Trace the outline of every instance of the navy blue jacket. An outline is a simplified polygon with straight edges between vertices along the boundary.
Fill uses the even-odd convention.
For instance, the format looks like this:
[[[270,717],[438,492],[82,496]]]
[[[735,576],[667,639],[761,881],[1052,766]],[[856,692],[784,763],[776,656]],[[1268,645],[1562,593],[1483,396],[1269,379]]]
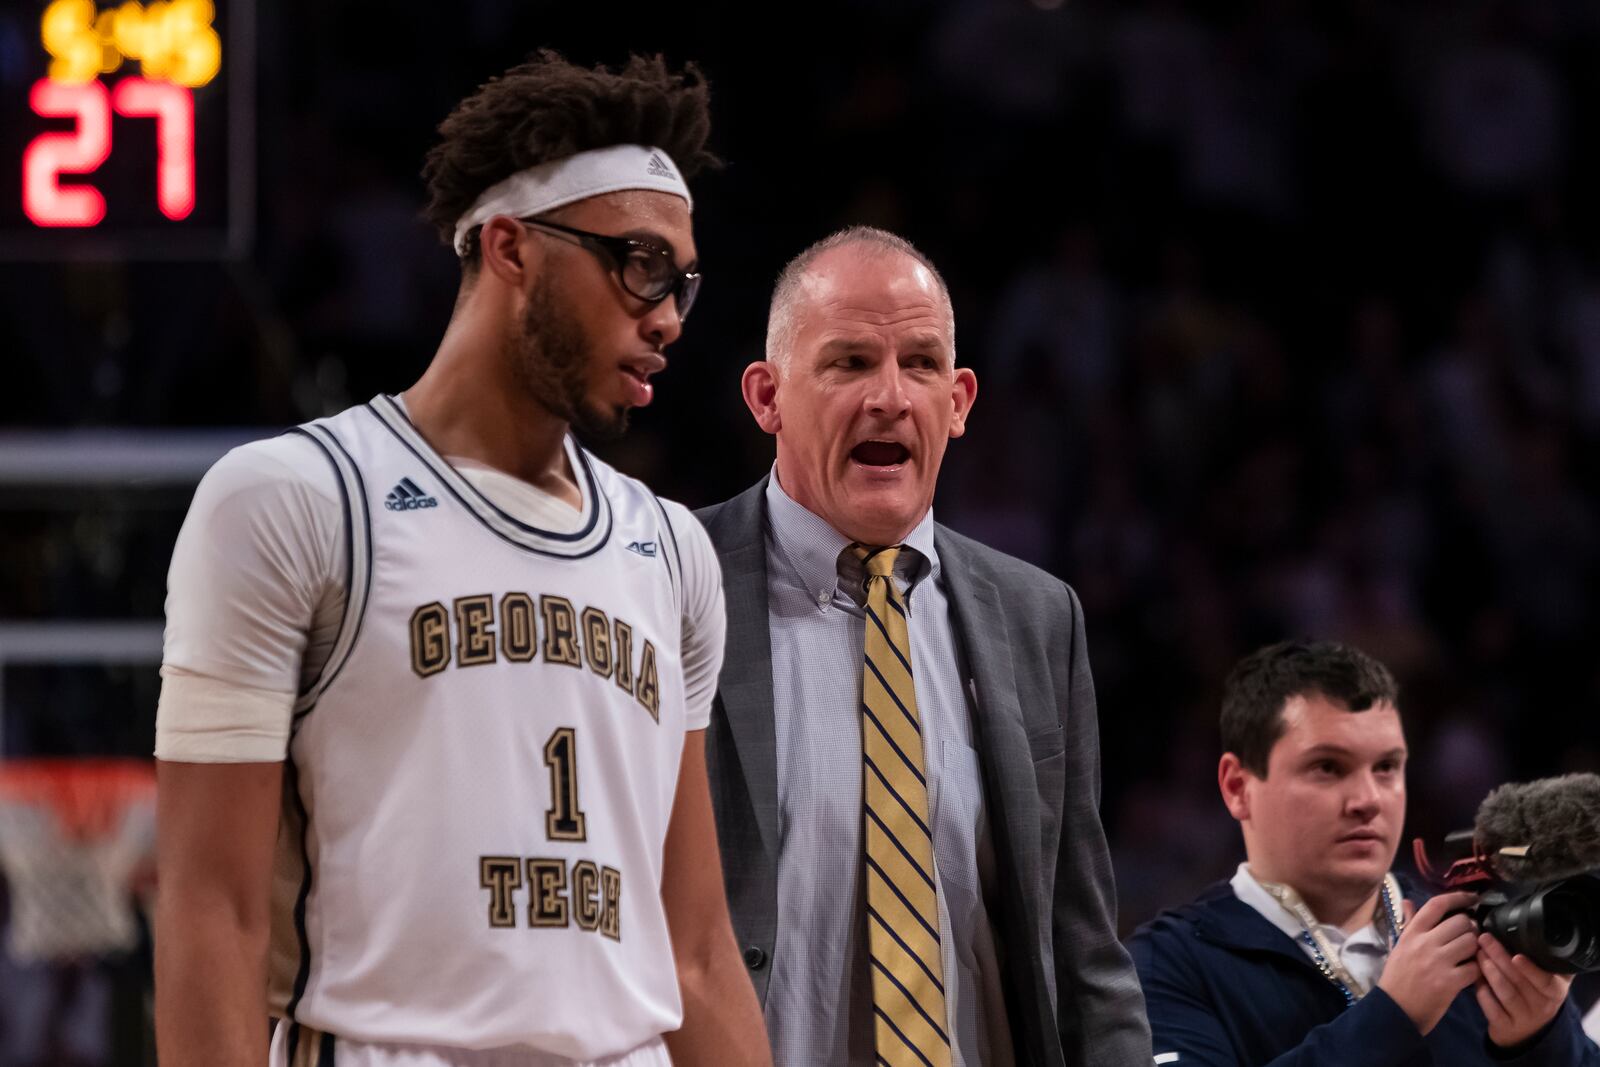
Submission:
[[[1487,1041],[1487,1024],[1470,987],[1459,994],[1439,1024],[1424,1038],[1395,1001],[1378,988],[1347,1009],[1342,991],[1322,975],[1296,943],[1235,895],[1226,881],[1207,889],[1191,904],[1162,914],[1135,932],[1130,947],[1144,991],[1158,1064],[1192,1067],[1465,1067],[1476,1064],[1513,1064],[1522,1067],[1600,1067],[1600,1050],[1583,1033],[1578,1012],[1570,1000],[1540,1037],[1510,1055]]]

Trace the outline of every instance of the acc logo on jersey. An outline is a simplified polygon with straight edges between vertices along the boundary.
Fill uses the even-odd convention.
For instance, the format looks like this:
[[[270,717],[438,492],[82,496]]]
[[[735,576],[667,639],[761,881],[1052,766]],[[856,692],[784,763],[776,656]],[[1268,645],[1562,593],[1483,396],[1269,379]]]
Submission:
[[[655,558],[657,555],[657,543],[654,541],[633,541],[626,545],[626,549],[643,557],[650,558]]]
[[[400,480],[387,496],[384,502],[385,508],[392,511],[402,511],[437,507],[438,503],[435,497],[428,495],[408,477]]]

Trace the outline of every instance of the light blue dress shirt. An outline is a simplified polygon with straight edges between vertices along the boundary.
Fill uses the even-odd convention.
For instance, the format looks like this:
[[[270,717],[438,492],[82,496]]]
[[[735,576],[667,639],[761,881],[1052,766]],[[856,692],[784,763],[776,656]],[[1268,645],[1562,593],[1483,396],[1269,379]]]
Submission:
[[[875,1060],[861,852],[862,790],[861,708],[864,637],[864,573],[846,538],[785,494],[774,471],[767,489],[768,526],[766,540],[781,844],[778,865],[778,925],[764,1014],[778,1067],[871,1067]],[[905,540],[894,573],[907,602],[914,682],[923,735],[939,899],[941,946],[954,1062],[965,1067],[1008,1067],[1013,1060],[993,933],[985,901],[993,898],[994,856],[974,738],[969,674],[942,584],[931,510]]]

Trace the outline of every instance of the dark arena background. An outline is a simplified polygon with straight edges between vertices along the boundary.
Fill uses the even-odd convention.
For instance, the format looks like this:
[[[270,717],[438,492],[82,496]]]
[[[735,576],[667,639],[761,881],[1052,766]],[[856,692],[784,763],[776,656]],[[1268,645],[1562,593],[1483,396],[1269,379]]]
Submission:
[[[438,122],[473,87],[541,46],[589,63],[649,50],[701,64],[714,88],[714,146],[728,166],[697,181],[695,221],[706,286],[652,404],[605,458],[694,507],[737,493],[771,465],[772,449],[739,400],[739,370],[761,354],[769,289],[782,263],[810,242],[848,223],[876,223],[914,240],[943,270],[955,299],[959,361],[976,368],[981,388],[968,434],[949,449],[935,510],[939,520],[1056,573],[1082,596],[1100,711],[1104,816],[1115,860],[1123,932],[1234,868],[1243,848],[1215,788],[1218,695],[1229,665],[1258,644],[1299,634],[1349,641],[1387,662],[1399,678],[1411,757],[1408,840],[1464,826],[1495,783],[1600,767],[1596,480],[1600,468],[1600,6],[1586,0],[1144,3],[1074,0],[619,6],[510,0],[348,2],[5,0],[0,12],[0,859],[15,923],[23,883],[54,862],[6,821],[6,770],[67,758],[150,758],[167,560],[196,480],[226,447],[409,385],[427,363],[449,315],[458,274],[453,255],[420,220],[422,159]],[[150,940],[141,911],[111,954],[0,955],[0,1067],[151,1065],[146,1019]],[[87,787],[114,809],[149,802],[141,787]]]

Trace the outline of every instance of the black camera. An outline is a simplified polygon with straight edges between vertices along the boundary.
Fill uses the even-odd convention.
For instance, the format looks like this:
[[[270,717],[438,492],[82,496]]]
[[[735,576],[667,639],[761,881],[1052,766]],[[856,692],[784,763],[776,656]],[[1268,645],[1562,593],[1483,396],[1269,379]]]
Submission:
[[[1585,874],[1527,887],[1494,887],[1485,891],[1471,914],[1480,929],[1493,935],[1512,953],[1522,953],[1544,970],[1553,973],[1580,973],[1600,970],[1600,876]]]
[[[1446,836],[1446,855],[1456,857],[1444,874],[1435,874],[1425,855],[1420,839],[1415,848],[1419,872],[1441,890],[1479,892],[1479,902],[1468,912],[1481,930],[1490,933],[1513,954],[1523,954],[1546,972],[1571,974],[1600,971],[1600,872],[1587,872],[1536,882],[1505,881],[1493,859],[1475,851],[1473,831],[1459,831]]]

